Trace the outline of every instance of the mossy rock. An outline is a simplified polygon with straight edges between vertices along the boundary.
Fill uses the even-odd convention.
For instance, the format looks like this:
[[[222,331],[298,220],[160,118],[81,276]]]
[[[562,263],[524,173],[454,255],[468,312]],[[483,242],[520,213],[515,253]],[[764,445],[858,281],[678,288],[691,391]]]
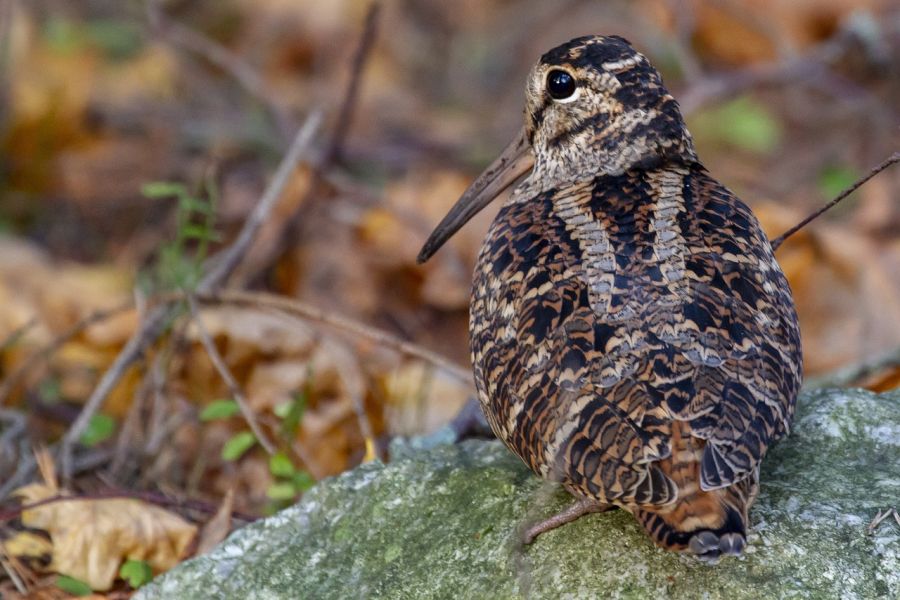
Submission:
[[[621,511],[590,515],[540,537],[526,548],[518,542],[522,527],[564,508],[570,500],[558,489],[537,479],[499,442],[472,441],[423,449],[397,444],[391,464],[371,463],[317,485],[299,504],[235,532],[210,554],[186,562],[142,589],[139,598],[725,598],[900,598],[900,526],[889,518],[870,536],[866,527],[881,508],[900,507],[900,393],[874,394],[865,391],[830,389],[802,394],[793,433],[769,453],[763,465],[761,493],[751,513],[753,527],[745,555],[712,565],[655,548],[629,514]]]

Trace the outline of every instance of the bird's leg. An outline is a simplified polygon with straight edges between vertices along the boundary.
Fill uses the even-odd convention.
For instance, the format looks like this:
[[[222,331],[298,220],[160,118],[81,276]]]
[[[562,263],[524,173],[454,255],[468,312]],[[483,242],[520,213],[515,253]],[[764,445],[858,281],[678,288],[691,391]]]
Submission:
[[[524,534],[523,538],[524,544],[529,544],[540,534],[558,527],[575,520],[586,514],[600,512],[604,512],[615,508],[615,505],[599,503],[595,500],[585,499],[579,499],[574,504],[555,515],[528,528]]]

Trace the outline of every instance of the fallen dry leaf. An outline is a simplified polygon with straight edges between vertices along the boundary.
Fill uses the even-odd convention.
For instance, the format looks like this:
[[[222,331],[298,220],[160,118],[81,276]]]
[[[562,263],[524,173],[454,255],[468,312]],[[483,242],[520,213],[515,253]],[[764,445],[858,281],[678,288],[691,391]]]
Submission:
[[[173,513],[139,500],[129,499],[73,499],[42,505],[22,512],[21,519],[25,526],[45,531],[51,536],[52,554],[49,570],[76,578],[90,585],[92,589],[103,591],[111,588],[122,562],[129,559],[146,561],[155,572],[163,572],[175,566],[184,556],[186,550],[197,533],[196,527]],[[57,495],[52,485],[32,484],[21,488],[15,492],[26,503],[33,503]]]
[[[231,516],[234,506],[234,488],[232,487],[227,492],[214,516],[203,526],[200,532],[196,555],[202,555],[208,552],[225,538],[231,530]]]

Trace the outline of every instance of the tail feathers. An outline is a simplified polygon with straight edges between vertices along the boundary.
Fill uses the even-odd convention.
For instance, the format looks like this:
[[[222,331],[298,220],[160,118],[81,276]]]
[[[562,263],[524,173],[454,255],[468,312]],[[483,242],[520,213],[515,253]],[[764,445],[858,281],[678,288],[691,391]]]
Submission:
[[[687,423],[676,421],[672,423],[670,455],[659,462],[659,467],[677,486],[677,499],[664,506],[639,505],[629,508],[657,545],[670,550],[692,553],[705,560],[714,561],[723,555],[739,555],[745,546],[748,526],[748,510],[758,492],[758,469],[753,469],[748,476],[729,485],[723,482],[715,489],[703,488],[701,470],[706,442],[693,436]]]
[[[657,545],[670,550],[693,553],[703,560],[714,560],[723,555],[740,555],[746,543],[747,520],[739,511],[729,506],[721,506],[722,510],[695,517],[684,519],[675,511],[664,513],[639,509],[634,511],[634,515]]]

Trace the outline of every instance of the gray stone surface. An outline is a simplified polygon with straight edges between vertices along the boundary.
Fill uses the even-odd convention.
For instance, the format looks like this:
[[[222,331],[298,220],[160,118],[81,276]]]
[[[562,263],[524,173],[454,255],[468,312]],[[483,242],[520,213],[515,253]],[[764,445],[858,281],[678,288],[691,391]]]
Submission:
[[[298,505],[237,531],[210,554],[186,562],[142,590],[140,598],[724,598],[900,598],[900,526],[888,520],[870,537],[865,530],[878,509],[900,505],[900,393],[877,395],[862,391],[818,390],[802,395],[793,434],[771,451],[764,464],[760,497],[752,511],[753,529],[746,555],[711,566],[655,548],[630,516],[622,511],[591,515],[542,536],[529,548],[516,542],[524,524],[547,516],[569,503],[564,494],[537,479],[498,442],[469,441],[460,445],[398,446],[391,464],[368,464],[316,486]]]

